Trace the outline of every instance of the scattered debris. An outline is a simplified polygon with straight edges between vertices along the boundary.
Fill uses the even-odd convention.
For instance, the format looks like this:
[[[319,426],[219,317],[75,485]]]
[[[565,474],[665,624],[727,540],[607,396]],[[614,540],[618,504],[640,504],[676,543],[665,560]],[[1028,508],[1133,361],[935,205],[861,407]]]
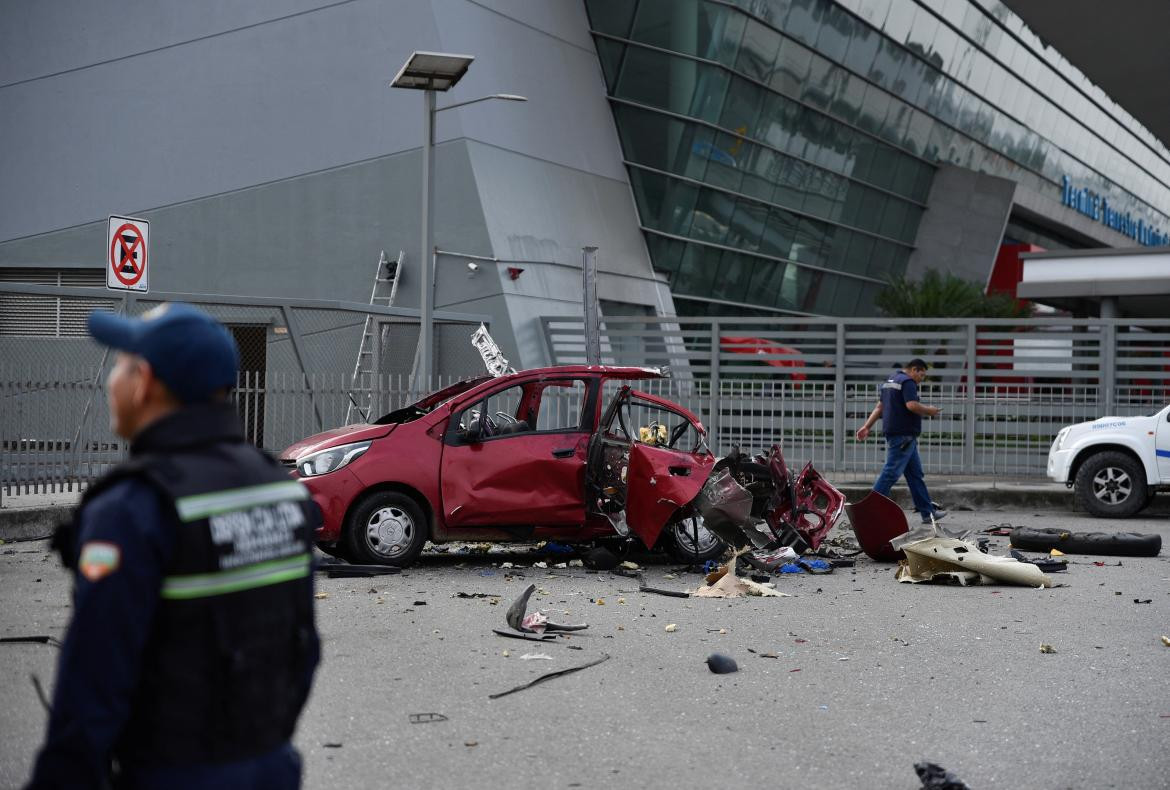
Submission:
[[[0,638],[0,643],[30,643],[45,644],[60,648],[63,643],[53,636],[45,635],[31,635],[27,636],[4,637]]]
[[[547,617],[542,611],[526,614],[527,606],[530,598],[536,590],[535,584],[530,584],[509,608],[506,613],[506,622],[513,631],[517,632],[541,634],[547,631],[577,631],[587,629],[587,624],[562,624],[549,621]]]
[[[489,699],[497,699],[532,687],[548,680],[595,666],[606,661],[610,658],[609,654],[602,654],[599,658],[581,665],[545,674],[538,677],[529,682],[505,691],[489,695]]]
[[[904,558],[904,553],[891,545],[891,541],[910,530],[904,511],[891,499],[875,491],[871,490],[860,502],[845,504],[845,511],[862,550],[872,559],[881,562],[894,562]]]
[[[423,600],[417,600],[412,603],[412,606],[423,606],[427,605],[427,602]]]
[[[329,592],[319,592],[314,595],[314,599],[321,600],[329,598]]]
[[[320,565],[316,570],[325,574],[327,578],[349,578],[370,577],[382,575],[391,575],[401,573],[401,568],[393,566],[351,564],[338,561],[332,563]]]
[[[628,570],[636,571],[640,570],[640,566],[634,562],[628,561],[621,562],[619,567],[623,569]]]
[[[670,597],[687,598],[691,595],[684,591],[674,591],[646,586],[640,579],[639,592],[654,594]]]
[[[464,745],[469,748],[478,746],[478,741],[472,740],[464,741]]]
[[[737,577],[734,570],[738,557],[747,549],[742,549],[733,555],[729,562],[717,568],[705,577],[706,585],[700,587],[691,594],[695,597],[712,598],[734,598],[746,596],[775,597],[791,597],[790,595],[777,591],[771,583],[763,584],[750,580]]]
[[[1021,562],[1011,557],[988,556],[980,553],[975,545],[932,523],[915,529],[891,540],[891,548],[905,552],[906,558],[899,563],[895,576],[898,581],[911,583],[934,582],[952,583],[964,586],[983,584],[1006,583],[1034,587],[1052,587],[1052,581],[1034,565]]]
[[[711,672],[717,674],[726,674],[733,673],[738,671],[738,665],[734,659],[723,654],[718,653],[714,653],[706,658],[706,664]]]
[[[1057,528],[1036,528],[1018,527],[1011,532],[1011,545],[1017,548],[1035,551],[1048,551],[1055,548],[1066,554],[1086,554],[1112,556],[1130,556],[1153,557],[1160,553],[1162,541],[1161,535],[1132,533],[1074,532]]]
[[[331,748],[335,749],[338,748],[342,748],[343,744],[339,742],[326,742],[321,745],[325,748]]]
[[[1058,651],[1050,644],[1042,643],[1040,646],[1040,652],[1043,654],[1054,654]]]
[[[452,598],[471,599],[477,598],[490,599],[499,599],[501,596],[497,594],[491,594],[478,592],[474,593],[462,592],[457,592],[452,594]]]
[[[1042,571],[1047,573],[1056,572],[1063,572],[1067,571],[1069,561],[1049,558],[1029,558],[1015,549],[1010,549],[1010,555],[1021,562],[1033,564]]]
[[[611,551],[604,547],[599,546],[590,550],[584,557],[584,565],[595,570],[611,570],[618,567],[620,563],[620,559]]]
[[[1162,635],[1161,637],[1161,641],[1164,646],[1170,647],[1170,636]]]
[[[937,764],[925,761],[914,764],[914,769],[925,790],[970,790],[969,786],[959,779],[956,775]]]
[[[1151,604],[1153,599],[1138,599],[1137,598],[1133,599],[1133,604]]]
[[[409,714],[408,720],[412,724],[431,723],[447,721],[448,717],[440,713],[427,712],[425,713],[417,713]]]
[[[672,623],[665,626],[664,631],[668,633],[672,633],[677,632],[678,628],[677,624]]]
[[[510,657],[511,654],[509,650],[506,649],[502,651],[502,656],[506,658]]]
[[[527,653],[520,656],[520,660],[553,660],[553,657],[549,655],[541,653]]]
[[[499,629],[493,628],[493,633],[501,636],[532,641],[550,641],[558,639],[558,633],[540,633],[526,632],[509,629]]]

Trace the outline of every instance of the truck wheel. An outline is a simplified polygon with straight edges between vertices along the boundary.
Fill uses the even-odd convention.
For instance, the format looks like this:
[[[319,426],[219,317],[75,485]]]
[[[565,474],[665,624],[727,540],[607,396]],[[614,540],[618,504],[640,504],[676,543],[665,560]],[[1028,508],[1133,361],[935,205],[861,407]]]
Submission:
[[[1080,466],[1076,478],[1076,496],[1082,507],[1092,515],[1108,518],[1122,518],[1132,516],[1141,510],[1147,503],[1148,492],[1144,469],[1141,464],[1128,455],[1113,451],[1095,453]]]
[[[705,528],[702,516],[693,513],[673,520],[663,531],[662,542],[667,551],[677,559],[689,563],[700,563],[721,557],[727,549],[726,544],[712,532]]]
[[[352,512],[346,528],[345,538],[350,559],[357,564],[375,564],[406,567],[413,563],[422,550],[429,533],[427,520],[412,498],[402,492],[374,492],[363,499]]]

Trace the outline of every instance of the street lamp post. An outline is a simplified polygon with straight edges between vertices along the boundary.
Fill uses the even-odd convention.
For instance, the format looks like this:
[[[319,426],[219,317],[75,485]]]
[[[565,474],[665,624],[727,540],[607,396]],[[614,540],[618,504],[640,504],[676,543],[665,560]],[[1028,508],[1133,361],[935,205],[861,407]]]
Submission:
[[[432,274],[434,246],[434,130],[436,113],[492,99],[515,101],[526,101],[526,97],[509,94],[496,94],[436,108],[436,93],[447,91],[458,83],[474,60],[473,56],[415,51],[408,59],[391,83],[391,87],[422,90],[424,94],[424,110],[422,171],[420,281],[420,323],[417,360],[416,386],[420,394],[426,392],[433,370],[433,318],[434,296],[432,288]]]

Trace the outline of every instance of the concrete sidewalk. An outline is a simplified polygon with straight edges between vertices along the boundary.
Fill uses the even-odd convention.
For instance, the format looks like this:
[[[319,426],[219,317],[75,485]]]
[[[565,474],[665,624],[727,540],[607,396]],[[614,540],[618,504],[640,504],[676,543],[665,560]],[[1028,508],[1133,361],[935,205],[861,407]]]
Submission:
[[[983,510],[990,509],[1059,509],[1071,512],[1074,506],[1072,492],[1063,485],[1037,478],[1013,480],[973,476],[961,477],[928,477],[927,482],[933,499],[947,508]],[[66,520],[81,496],[80,492],[4,495],[0,511],[0,539],[7,541],[40,538],[50,535],[58,522]],[[829,476],[830,482],[843,492],[849,501],[858,501],[870,491],[873,480],[855,475]],[[908,509],[911,505],[908,488],[901,484],[892,491],[893,499]]]

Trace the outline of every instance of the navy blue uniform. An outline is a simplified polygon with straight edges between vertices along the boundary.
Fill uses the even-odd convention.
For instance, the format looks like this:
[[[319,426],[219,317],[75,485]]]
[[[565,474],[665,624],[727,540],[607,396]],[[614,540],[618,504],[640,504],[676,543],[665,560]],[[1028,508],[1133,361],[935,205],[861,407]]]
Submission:
[[[906,403],[919,400],[917,385],[913,378],[903,371],[899,371],[882,384],[881,395],[883,433],[887,436],[918,436],[921,432],[922,420],[920,415],[915,414],[906,407]]]
[[[886,461],[872,489],[888,497],[894,485],[900,477],[905,477],[916,509],[926,524],[936,511],[924,479],[924,473],[917,445],[917,438],[922,428],[922,417],[907,409],[907,403],[920,400],[916,381],[904,371],[898,371],[883,383],[880,394],[883,431],[887,444]]]
[[[305,535],[315,525],[299,514],[316,512],[293,491],[292,501],[279,501],[270,495],[260,506],[281,514],[292,511],[288,534],[297,542],[275,563],[301,562],[297,571],[255,582],[257,570],[273,561],[230,568],[227,571],[178,575],[191,567],[192,557],[215,568],[198,541],[210,533],[206,513],[193,512],[190,504],[223,492],[175,500],[148,473],[145,478],[130,473],[98,489],[100,492],[83,502],[74,523],[77,538],[62,547],[64,559],[76,572],[74,615],[63,644],[46,741],[29,787],[215,787],[228,788],[298,788],[301,762],[288,741],[320,655],[312,620],[312,582]],[[227,492],[283,489],[277,493],[289,500],[288,487],[298,485],[243,441],[230,406],[193,407],[159,421],[136,438],[130,456],[195,448],[211,457],[256,458],[235,464],[218,462],[205,476],[197,463],[174,467],[188,478],[238,476],[236,486],[250,482],[249,474],[271,482]],[[240,531],[230,529],[244,523],[254,537],[256,524],[246,522],[258,496],[222,517],[229,520],[216,525],[222,540],[202,540],[222,559],[244,549]],[[251,722],[220,699],[242,699],[250,686],[266,697],[288,698],[279,721]],[[298,627],[300,645],[285,650],[285,642],[262,645],[268,652],[235,649],[243,639],[224,624],[241,621],[246,634],[265,630],[281,635]],[[281,685],[266,687],[255,666],[277,664],[264,674],[281,677]],[[223,655],[241,665],[246,672],[212,670]],[[250,570],[251,588],[223,586]],[[146,456],[152,467],[165,467],[173,455]],[[213,633],[226,633],[231,653],[224,653]],[[213,710],[200,710],[199,698],[214,700]],[[239,732],[268,733],[253,740]],[[284,700],[269,700],[264,713]],[[214,733],[230,732],[226,743]],[[206,631],[190,623],[209,622]],[[190,644],[178,632],[192,633]]]

